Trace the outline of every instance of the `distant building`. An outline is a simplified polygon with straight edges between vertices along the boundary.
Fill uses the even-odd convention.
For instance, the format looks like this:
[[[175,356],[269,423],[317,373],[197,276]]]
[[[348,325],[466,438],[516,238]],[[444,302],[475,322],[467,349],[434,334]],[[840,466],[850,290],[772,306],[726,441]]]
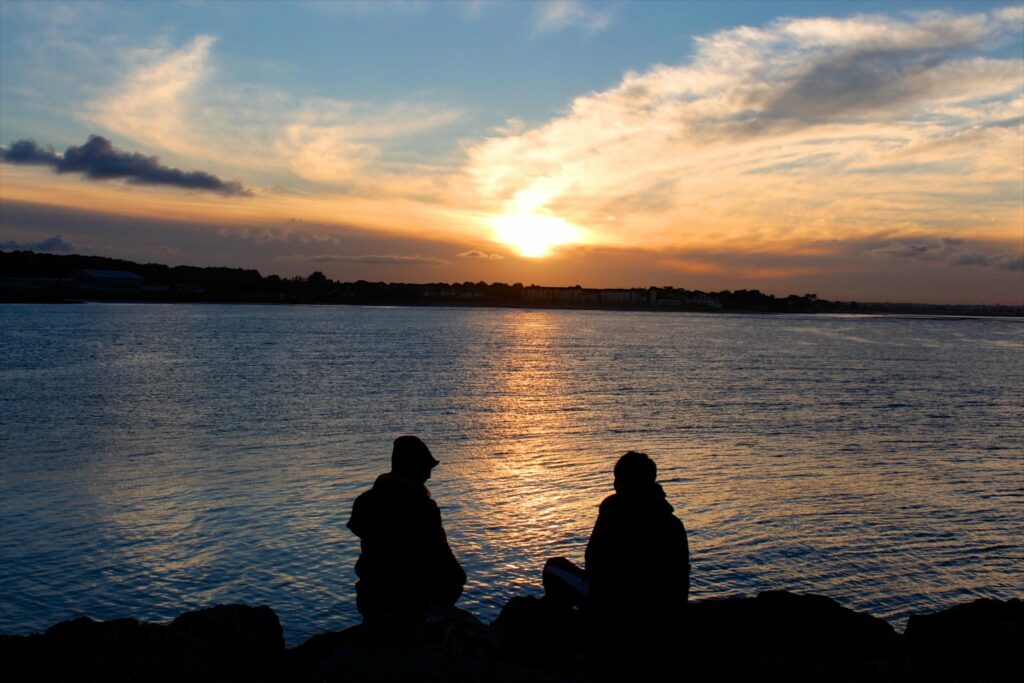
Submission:
[[[716,297],[707,293],[698,291],[689,293],[685,299],[686,303],[693,305],[706,307],[712,309],[721,309],[722,305],[719,299]]]
[[[523,299],[528,302],[538,303],[629,306],[643,304],[645,296],[642,290],[620,289],[594,289],[578,287],[543,287],[532,285],[523,289]]]
[[[605,289],[600,292],[602,302],[606,304],[619,305],[636,305],[642,303],[643,299],[641,291],[629,289]]]
[[[141,276],[129,271],[89,269],[84,269],[75,272],[72,276],[84,289],[101,290],[136,290],[142,287],[144,280]]]
[[[692,291],[670,288],[664,288],[650,287],[649,292],[649,304],[664,307],[681,307],[686,306],[692,308],[722,309],[722,303],[718,297],[699,291]]]
[[[580,301],[581,297],[581,288],[575,287],[564,288],[550,287],[541,287],[532,285],[524,289],[524,297],[525,301],[539,302],[562,303],[576,303]]]

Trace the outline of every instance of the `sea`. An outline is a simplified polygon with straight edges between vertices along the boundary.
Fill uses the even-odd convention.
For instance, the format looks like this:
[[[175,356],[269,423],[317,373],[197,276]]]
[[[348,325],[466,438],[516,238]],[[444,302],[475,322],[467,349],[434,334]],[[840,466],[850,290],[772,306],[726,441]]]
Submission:
[[[658,478],[690,536],[693,600],[779,589],[824,595],[902,627],[907,617],[982,597],[1024,597],[1024,318],[724,314],[451,308],[96,303],[0,306],[0,633],[27,634],[76,616],[166,621],[184,611],[226,602],[268,605],[278,613],[289,645],[360,622],[353,595],[359,542],[346,528],[353,500],[389,467],[391,443],[400,434],[418,434],[441,462],[427,485],[440,506],[450,545],[470,578],[458,605],[491,622],[512,595],[540,595],[543,560],[558,555],[580,563],[601,500],[612,492],[612,465],[627,449],[647,452],[658,464]]]

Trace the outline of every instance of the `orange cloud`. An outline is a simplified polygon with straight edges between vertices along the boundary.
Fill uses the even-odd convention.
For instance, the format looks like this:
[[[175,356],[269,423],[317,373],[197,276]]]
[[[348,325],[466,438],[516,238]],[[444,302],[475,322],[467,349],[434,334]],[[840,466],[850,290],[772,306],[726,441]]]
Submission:
[[[690,64],[627,74],[617,87],[575,98],[568,113],[538,127],[493,136],[468,149],[466,173],[481,203],[503,212],[525,201],[592,231],[592,240],[603,244],[701,246],[738,238],[754,245],[784,239],[856,238],[881,230],[975,233],[1007,238],[1020,233],[1016,203],[1020,179],[1022,60],[964,56],[1015,36],[1014,14],[1001,12],[963,16],[936,12],[905,21],[884,17],[781,20],[761,29],[742,27],[698,40],[697,55]]]

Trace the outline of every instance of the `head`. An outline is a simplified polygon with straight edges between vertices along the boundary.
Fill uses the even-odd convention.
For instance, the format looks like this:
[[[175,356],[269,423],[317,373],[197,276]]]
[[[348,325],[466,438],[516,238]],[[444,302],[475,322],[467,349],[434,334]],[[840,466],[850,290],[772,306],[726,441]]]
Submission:
[[[417,436],[399,436],[394,442],[392,456],[392,472],[414,480],[420,483],[424,483],[430,478],[432,468],[437,465],[438,461],[434,459],[428,447]]]
[[[622,493],[647,488],[655,483],[657,475],[657,468],[655,463],[644,453],[629,451],[620,458],[614,468],[614,488],[617,493]]]

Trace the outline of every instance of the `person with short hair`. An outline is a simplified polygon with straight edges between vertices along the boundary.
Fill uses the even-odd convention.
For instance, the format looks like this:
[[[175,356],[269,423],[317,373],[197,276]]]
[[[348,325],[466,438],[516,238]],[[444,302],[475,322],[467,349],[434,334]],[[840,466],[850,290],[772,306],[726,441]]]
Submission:
[[[467,577],[448,544],[439,509],[425,485],[438,462],[421,439],[414,436],[401,436],[394,441],[391,471],[378,477],[372,488],[355,499],[348,528],[360,538],[362,552],[355,565],[357,606],[365,620],[386,616],[421,612],[454,605],[461,595]]]
[[[544,575],[545,594],[557,601],[563,601],[609,617],[638,617],[670,614],[685,606],[688,598],[690,578],[689,549],[686,529],[668,502],[661,486],[657,482],[657,465],[644,453],[629,451],[620,458],[614,468],[614,493],[603,500],[585,552],[585,569],[581,570],[564,558],[552,558],[545,564]]]

